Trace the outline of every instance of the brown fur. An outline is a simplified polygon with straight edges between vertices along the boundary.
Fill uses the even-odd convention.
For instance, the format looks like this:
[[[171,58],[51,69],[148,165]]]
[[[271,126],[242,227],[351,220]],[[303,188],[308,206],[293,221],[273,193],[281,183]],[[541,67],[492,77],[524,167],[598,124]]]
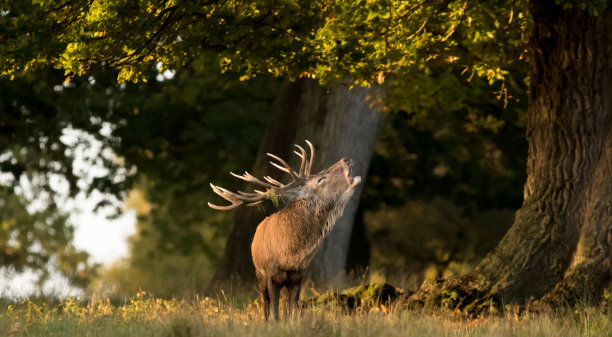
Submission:
[[[345,158],[316,175],[311,176],[303,185],[282,193],[283,199],[289,202],[287,206],[278,212],[267,217],[258,226],[251,247],[252,255],[264,307],[264,316],[268,319],[271,305],[274,318],[279,320],[278,303],[280,290],[285,286],[288,290],[287,314],[291,315],[293,309],[297,307],[303,279],[309,265],[324,239],[342,213],[360,178],[350,176],[352,160]]]

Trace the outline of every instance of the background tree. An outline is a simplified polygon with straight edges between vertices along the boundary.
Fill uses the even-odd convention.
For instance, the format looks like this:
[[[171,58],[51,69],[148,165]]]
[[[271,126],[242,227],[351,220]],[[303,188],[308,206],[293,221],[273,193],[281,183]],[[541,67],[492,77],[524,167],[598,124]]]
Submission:
[[[136,6],[129,2],[56,4],[4,5],[2,25],[9,33],[1,49],[8,60],[1,69],[6,76],[41,63],[64,67],[71,74],[84,74],[94,64],[119,67],[119,79],[141,79],[144,70],[159,62],[170,68],[181,66],[198,52],[219,52],[221,68],[237,70],[247,77],[263,73],[293,77],[312,76],[326,84],[347,77],[359,84],[384,83],[389,106],[408,111],[412,102],[402,99],[404,89],[414,85],[409,76],[416,70],[426,71],[432,63],[466,65],[466,71],[488,79],[492,85],[499,85],[502,99],[511,97],[522,79],[515,80],[508,69],[524,58],[527,47],[531,54],[530,99],[527,122],[529,149],[524,201],[512,227],[496,249],[483,260],[466,286],[476,288],[485,299],[498,294],[505,301],[522,301],[532,296],[549,300],[571,300],[584,284],[587,294],[596,296],[609,281],[609,201],[610,163],[608,159],[609,89],[610,67],[607,48],[610,44],[610,5],[608,1],[532,1],[528,3],[440,1],[301,2],[295,1],[280,3],[216,2],[181,4],[166,2],[142,3]],[[534,18],[530,44],[526,44],[529,24],[527,9]],[[27,35],[17,28],[32,26]],[[116,20],[119,15],[128,20]]]
[[[609,233],[612,227],[609,211],[612,200],[608,192],[612,181],[610,177],[610,125],[612,110],[609,81],[612,68],[608,47],[612,41],[612,8],[608,2],[559,5],[552,1],[531,1],[530,11],[534,19],[534,31],[529,45],[533,53],[527,132],[529,152],[523,205],[516,215],[515,224],[496,248],[479,265],[474,273],[485,280],[485,289],[501,294],[502,299],[524,299],[531,296],[548,301],[573,303],[582,296],[597,298],[609,283],[610,250]]]
[[[81,105],[84,86],[66,83],[60,71],[40,71],[19,76],[12,80],[3,79],[0,84],[0,217],[2,227],[0,239],[0,267],[19,272],[26,270],[34,271],[41,283],[47,279],[52,271],[59,271],[76,285],[85,286],[94,273],[96,266],[87,264],[87,254],[74,248],[71,243],[74,229],[67,220],[68,216],[61,208],[69,198],[82,194],[103,193],[106,197],[102,204],[112,203],[127,188],[124,169],[110,158],[87,148],[92,141],[108,143],[113,141],[101,133],[102,123],[95,123],[95,117],[87,114]],[[80,161],[94,167],[96,162],[105,162],[106,180],[78,169],[74,164],[80,154]],[[89,136],[78,135],[73,132],[77,128],[86,132]]]

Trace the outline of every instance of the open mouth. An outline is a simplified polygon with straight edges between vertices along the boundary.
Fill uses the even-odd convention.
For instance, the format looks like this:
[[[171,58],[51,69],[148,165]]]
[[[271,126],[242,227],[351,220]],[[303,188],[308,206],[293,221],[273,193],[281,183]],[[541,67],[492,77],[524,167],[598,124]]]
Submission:
[[[353,171],[352,173],[353,165],[353,161],[349,159],[348,163],[347,161],[348,166],[347,177],[351,186],[354,186],[360,183],[361,181],[361,177],[359,176],[353,176]]]

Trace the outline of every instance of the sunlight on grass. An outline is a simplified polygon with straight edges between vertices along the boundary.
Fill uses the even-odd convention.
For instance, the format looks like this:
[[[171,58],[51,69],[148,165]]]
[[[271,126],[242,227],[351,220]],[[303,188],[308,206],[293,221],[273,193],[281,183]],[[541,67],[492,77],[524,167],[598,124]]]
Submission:
[[[93,299],[86,303],[80,303],[71,298],[53,303],[27,299],[18,303],[1,302],[0,321],[0,336],[7,336],[264,336],[349,336],[353,337],[378,336],[487,336],[495,337],[514,336],[552,336],[556,337],[585,336],[601,337],[612,336],[611,314],[598,308],[585,308],[578,310],[558,310],[518,315],[512,313],[469,319],[458,313],[446,312],[429,312],[405,309],[397,305],[388,308],[381,306],[362,308],[350,314],[332,307],[303,309],[301,317],[277,322],[266,323],[262,318],[261,311],[256,301],[234,306],[231,301],[197,297],[192,300],[164,299],[152,298],[145,292],[141,292],[124,304],[115,305],[107,298]]]

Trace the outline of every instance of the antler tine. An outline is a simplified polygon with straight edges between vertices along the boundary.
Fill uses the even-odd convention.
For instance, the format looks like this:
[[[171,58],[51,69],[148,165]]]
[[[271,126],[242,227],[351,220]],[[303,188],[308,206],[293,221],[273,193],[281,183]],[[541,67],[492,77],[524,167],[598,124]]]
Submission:
[[[253,176],[249,173],[245,171],[244,175],[238,175],[231,172],[229,173],[233,176],[240,179],[257,184],[263,187],[270,188],[274,187],[273,186],[260,180]]]
[[[301,158],[301,161],[299,175],[301,177],[303,177],[305,172],[306,166],[306,153],[304,149],[300,146],[296,144],[294,145],[300,150],[301,154],[296,151],[293,152]]]
[[[229,197],[229,198],[244,202],[251,202],[258,201],[262,199],[261,195],[255,195],[251,197],[247,196],[242,196],[236,193],[230,191],[224,188],[211,184],[212,188],[213,186],[213,191],[219,195],[227,199]],[[230,202],[231,200],[228,199]]]
[[[224,206],[220,206],[212,204],[213,203],[208,202],[208,206],[214,209],[219,210],[230,210],[235,208],[242,204],[243,204],[243,202],[239,200],[232,198],[228,196],[223,193],[223,189],[214,185],[211,183],[210,185],[214,192],[222,197],[227,200],[231,202],[231,205]]]
[[[315,151],[313,146],[311,142],[307,140],[305,140],[308,145],[310,149],[310,159],[305,172],[306,176],[309,176],[312,168],[313,160]]]
[[[208,206],[213,209],[225,211],[226,210],[231,210],[235,208],[241,204],[239,203],[232,203],[231,205],[225,206],[221,206],[215,205],[210,202],[208,202]]]
[[[242,191],[238,191],[236,192],[242,196],[247,197],[257,197],[265,193],[260,191],[259,190],[259,194],[257,190],[255,190],[255,193],[244,192]]]
[[[285,186],[285,185],[272,178],[268,176],[266,176],[263,178],[271,184],[275,185],[275,186],[280,188]]]
[[[297,175],[285,161],[278,157],[270,153],[267,153],[267,155],[274,159],[275,159],[280,162],[283,166],[281,166],[271,161],[270,164],[283,171],[290,174],[292,178],[293,181],[297,180],[298,176]]]
[[[210,185],[214,192],[231,203],[231,205],[225,206],[221,206],[215,205],[209,202],[208,204],[211,208],[219,210],[230,210],[237,207],[245,202],[250,203],[259,202],[266,198],[264,194],[247,193],[243,192],[239,192],[240,194],[233,193],[221,187],[216,186],[211,183]]]

